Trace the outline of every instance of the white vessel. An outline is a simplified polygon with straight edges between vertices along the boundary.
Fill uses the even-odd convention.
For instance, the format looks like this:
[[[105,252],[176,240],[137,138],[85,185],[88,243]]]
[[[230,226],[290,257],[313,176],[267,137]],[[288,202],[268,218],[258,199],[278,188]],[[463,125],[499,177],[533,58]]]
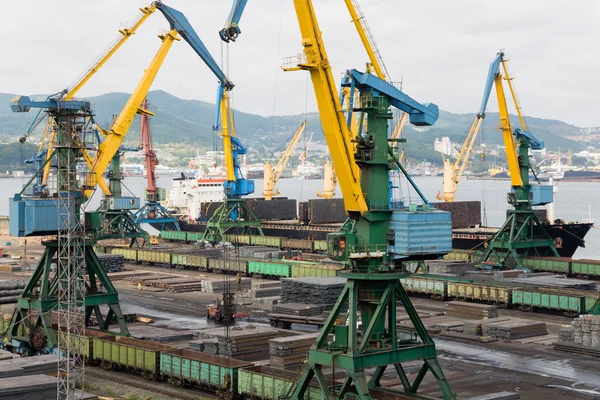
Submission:
[[[224,196],[224,183],[225,179],[221,177],[208,177],[197,175],[192,177],[182,174],[181,177],[173,179],[171,188],[166,199],[163,203],[164,207],[176,214],[179,218],[190,221],[195,221],[200,214],[200,209],[201,203],[219,202],[223,200]]]

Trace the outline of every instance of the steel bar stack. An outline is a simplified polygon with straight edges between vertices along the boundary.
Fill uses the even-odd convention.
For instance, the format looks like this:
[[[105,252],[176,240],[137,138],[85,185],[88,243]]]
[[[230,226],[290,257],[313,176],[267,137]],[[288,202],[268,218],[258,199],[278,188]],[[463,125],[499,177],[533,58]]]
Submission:
[[[574,319],[571,325],[567,328],[560,330],[558,342],[554,346],[555,349],[591,355],[600,356],[600,315],[583,315],[578,318]]]
[[[308,350],[311,347],[319,333],[312,333],[303,335],[275,338],[269,340],[270,366],[277,368],[288,369],[296,369],[307,357]]]
[[[474,269],[474,263],[468,262],[448,260],[433,260],[429,261],[425,261],[428,268],[428,273],[433,275],[444,274],[451,274],[459,276],[463,276],[466,271],[470,271]]]
[[[479,320],[484,319],[494,318],[498,317],[498,310],[496,306],[462,302],[460,301],[453,301],[446,303],[446,314],[447,316]]]
[[[281,335],[276,331],[268,331],[266,332],[257,332],[242,336],[236,336],[227,338],[223,336],[218,338],[218,354],[221,356],[246,361],[257,361],[264,360],[269,358],[269,340]]]
[[[97,255],[100,262],[105,272],[109,273],[116,272],[122,272],[125,260],[123,255],[113,254],[98,254]]]
[[[482,335],[482,327],[486,324],[501,322],[510,320],[510,318],[494,318],[490,319],[476,320],[470,321],[466,321],[463,327],[463,333],[466,334],[480,336]]]
[[[237,290],[237,284],[235,278],[231,278],[227,280],[202,280],[202,291],[209,293],[221,293],[228,289],[234,292]],[[240,284],[241,290],[250,289],[251,287],[252,278],[241,278]]]
[[[336,302],[340,294],[344,287],[346,279],[334,277],[298,277],[296,278],[286,278],[281,280],[281,299],[282,303],[298,303],[319,305],[326,309],[331,309]]]
[[[509,320],[486,324],[482,325],[482,335],[497,338],[508,339],[512,340],[545,335],[547,334],[546,323],[542,322],[517,319],[511,319]]]
[[[322,314],[322,307],[317,305],[311,304],[289,303],[283,303],[279,304],[273,305],[272,309],[273,313],[294,315],[310,317]]]
[[[270,297],[279,296],[281,292],[281,282],[275,281],[277,282],[266,282],[257,284],[252,286],[250,293],[251,297],[255,299],[258,298]]]

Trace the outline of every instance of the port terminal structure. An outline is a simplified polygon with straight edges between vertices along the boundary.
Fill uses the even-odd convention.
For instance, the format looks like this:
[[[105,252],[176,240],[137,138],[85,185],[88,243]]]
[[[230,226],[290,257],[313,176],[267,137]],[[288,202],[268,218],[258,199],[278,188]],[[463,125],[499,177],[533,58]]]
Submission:
[[[118,321],[120,335],[128,336],[129,332],[121,311],[117,292],[102,268],[94,251],[96,241],[113,236],[105,231],[107,217],[102,217],[102,211],[83,212],[84,204],[99,186],[105,196],[103,200],[108,211],[130,209],[131,199],[120,197],[119,149],[155,78],[173,43],[183,38],[217,76],[220,86],[227,90],[234,88],[208,51],[187,19],[182,13],[160,2],[155,2],[150,6],[141,9],[142,14],[129,29],[120,29],[121,36],[74,85],[42,101],[35,101],[26,96],[15,96],[11,102],[13,112],[27,112],[35,108],[52,121],[51,150],[36,173],[23,189],[10,200],[10,234],[18,237],[41,236],[55,236],[53,240],[43,242],[46,249],[19,301],[4,339],[4,345],[23,353],[30,353],[46,348],[50,349],[60,347],[61,331],[57,336],[52,329],[52,312],[70,319],[58,327],[74,334],[89,325],[92,314],[96,315],[100,330],[107,332],[112,321]],[[159,35],[162,43],[154,58],[110,130],[104,131],[94,122],[94,113],[89,102],[75,99],[74,95],[154,10],[160,10],[169,23],[170,32]],[[28,189],[34,181],[39,182],[40,175],[48,165],[55,166],[57,179],[53,187],[45,185],[35,192]],[[114,176],[107,185],[101,177],[111,163]],[[25,326],[25,336],[18,336],[20,326]],[[108,308],[108,313],[103,318],[100,307]],[[90,155],[90,151],[96,151],[95,158]]]

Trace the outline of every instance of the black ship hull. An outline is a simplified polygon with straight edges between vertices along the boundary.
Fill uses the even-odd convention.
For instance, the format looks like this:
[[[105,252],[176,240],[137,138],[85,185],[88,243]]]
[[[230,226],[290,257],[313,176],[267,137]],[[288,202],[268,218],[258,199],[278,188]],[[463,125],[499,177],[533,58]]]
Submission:
[[[593,223],[563,223],[565,224],[544,225],[547,232],[555,241],[559,255],[566,258],[571,258],[575,252],[580,247],[585,247],[585,237],[593,225]],[[477,229],[470,230],[465,229],[453,231],[452,247],[456,250],[485,250],[485,243],[493,237],[495,229],[487,229],[484,231]]]

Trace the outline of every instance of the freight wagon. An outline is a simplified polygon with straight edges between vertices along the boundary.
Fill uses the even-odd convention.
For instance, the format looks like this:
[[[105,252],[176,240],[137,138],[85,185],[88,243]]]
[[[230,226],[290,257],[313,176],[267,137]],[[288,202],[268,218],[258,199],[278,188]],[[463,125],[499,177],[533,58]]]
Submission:
[[[512,304],[520,309],[524,311],[532,311],[535,309],[543,309],[559,311],[570,317],[574,317],[587,313],[586,302],[586,297],[580,293],[573,293],[566,291],[547,289],[549,288],[537,288],[533,289],[523,288],[516,288],[512,290]]]
[[[600,260],[572,260],[570,272],[571,274],[581,278],[600,277]]]
[[[141,250],[137,250],[137,262],[147,264],[153,265],[157,264],[171,266],[171,253],[165,251],[143,250],[139,249]]]
[[[106,251],[108,254],[112,254],[123,255],[124,259],[131,263],[137,263],[137,259],[138,253],[136,249],[129,248],[123,247],[106,247]]]
[[[283,238],[279,237],[264,236],[256,235],[250,235],[250,244],[254,246],[263,246],[281,248]]]
[[[103,368],[109,370],[121,369],[141,374],[145,379],[156,380],[159,378],[160,370],[160,355],[161,351],[170,350],[175,350],[170,346],[127,337],[115,336],[106,336],[108,337],[93,338],[93,360],[100,363]]]
[[[215,273],[230,273],[235,274],[239,273],[242,277],[248,274],[248,260],[232,258],[228,259],[222,258],[210,258],[208,261],[208,266],[209,270]]]
[[[533,271],[540,272],[551,272],[559,274],[564,274],[566,275],[571,274],[570,267],[571,259],[566,258],[550,257],[528,257],[523,260],[525,266]]]
[[[245,398],[268,400],[277,400],[284,397],[288,392],[296,375],[296,372],[282,370],[264,366],[254,366],[240,369],[238,370],[238,393]],[[319,387],[311,383],[304,396],[305,400],[322,400],[323,394]]]
[[[193,269],[197,269],[201,271],[207,270],[208,266],[208,262],[209,258],[205,256],[200,255],[188,254],[182,254],[173,253],[171,256],[171,265],[180,268],[187,269],[185,268]]]
[[[313,251],[313,240],[292,239],[288,239],[284,238],[281,242],[281,247],[288,249],[303,250],[309,252]]]
[[[323,264],[318,264],[303,262],[291,262],[292,273],[291,271],[292,277],[308,277],[333,276],[333,277],[337,276],[337,271],[343,268],[342,266],[327,265]]]
[[[72,351],[77,354],[83,356],[84,362],[89,365],[92,361],[94,352],[93,351],[94,338],[106,338],[115,337],[111,334],[106,332],[97,331],[85,328],[85,332],[83,337],[78,337],[78,339],[73,341],[75,343]],[[66,339],[61,339],[67,332],[59,331],[57,330],[58,326],[56,326],[53,328],[57,337],[61,343],[66,343]]]
[[[188,349],[180,349],[176,350],[165,351],[160,354],[160,371],[163,377],[172,385],[182,387],[189,385],[197,386],[215,391],[220,398],[233,398],[233,394],[237,394],[238,390],[238,372],[240,368],[251,366],[252,363],[244,361],[212,355]]]
[[[257,278],[268,277],[276,278],[287,277],[292,277],[292,269],[289,263],[271,262],[259,260],[248,260],[248,274]]]
[[[314,240],[313,243],[313,251],[316,252],[326,252],[327,250],[327,242],[324,240]]]
[[[172,242],[176,241],[183,242],[187,242],[187,233],[189,232],[181,231],[161,231],[160,234],[160,238]]]
[[[483,303],[491,303],[496,305],[501,308],[506,308],[511,304],[512,288],[509,286],[496,283],[480,283],[470,282],[448,281],[448,297],[457,299],[470,300]]]
[[[448,296],[448,282],[444,281],[422,277],[411,276],[411,277],[399,279],[407,293],[414,293],[427,295],[435,299],[446,299]]]

